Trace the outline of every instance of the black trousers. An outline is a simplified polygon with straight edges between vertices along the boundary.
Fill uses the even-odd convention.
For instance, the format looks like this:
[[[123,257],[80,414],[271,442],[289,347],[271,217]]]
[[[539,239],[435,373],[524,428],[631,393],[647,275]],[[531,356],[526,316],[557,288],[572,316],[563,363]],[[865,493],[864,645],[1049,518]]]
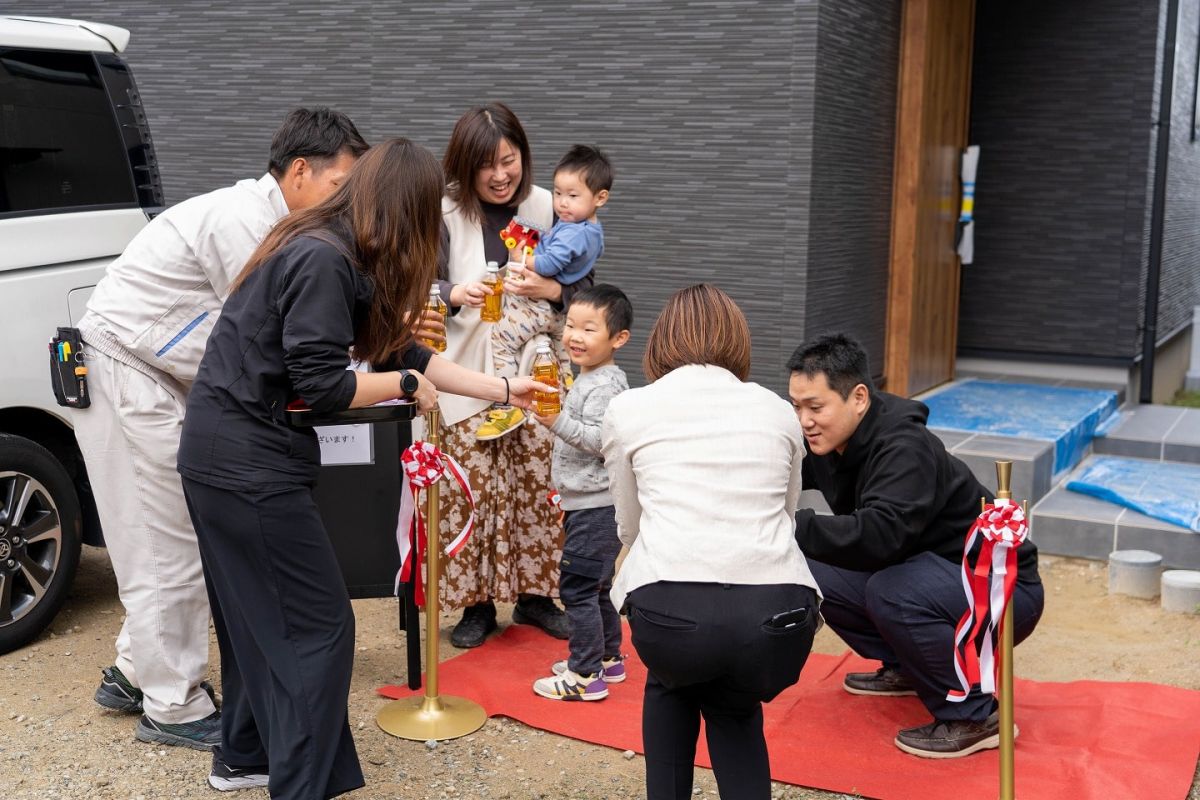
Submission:
[[[796,682],[811,649],[818,610],[816,595],[811,588],[795,585],[742,585],[660,582],[637,588],[626,599],[633,644],[648,671],[643,710],[643,731],[649,800],[691,798],[696,744],[703,716],[708,747],[721,798],[742,800],[770,800],[770,762],[763,731],[762,705]],[[780,620],[771,618],[794,611]]]
[[[264,493],[223,490],[184,478],[183,485],[200,550],[220,652],[223,699],[221,758],[235,767],[269,767],[269,796],[278,800],[323,800],[365,785],[348,722],[347,707],[354,651],[354,620],[349,598],[330,542],[308,487]]]
[[[953,651],[955,627],[968,607],[961,576],[961,566],[927,551],[897,565],[875,572],[861,572],[834,567],[809,559],[808,564],[824,596],[821,611],[830,627],[860,656],[881,660],[886,667],[898,668],[915,683],[918,696],[936,720],[984,720],[995,708],[995,699],[974,687],[964,702],[954,703],[946,701],[948,691],[961,688],[954,670]],[[1032,633],[1043,611],[1044,595],[1040,580],[1021,580],[1019,572],[1013,598],[1014,642],[1019,643]]]

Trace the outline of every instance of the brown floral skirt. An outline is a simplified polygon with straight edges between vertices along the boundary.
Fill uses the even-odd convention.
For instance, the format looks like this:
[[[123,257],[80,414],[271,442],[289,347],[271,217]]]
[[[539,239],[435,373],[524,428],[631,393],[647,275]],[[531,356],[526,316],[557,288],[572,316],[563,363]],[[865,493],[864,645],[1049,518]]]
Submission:
[[[523,593],[557,598],[563,533],[558,512],[546,499],[552,488],[550,474],[553,434],[532,420],[501,439],[478,443],[473,433],[486,417],[486,410],[452,426],[442,428],[442,449],[456,459],[467,473],[476,499],[475,528],[471,540],[454,558],[445,560],[440,595],[445,607],[459,608],[489,599],[512,603]],[[456,486],[441,492],[443,542],[460,531],[471,509]]]

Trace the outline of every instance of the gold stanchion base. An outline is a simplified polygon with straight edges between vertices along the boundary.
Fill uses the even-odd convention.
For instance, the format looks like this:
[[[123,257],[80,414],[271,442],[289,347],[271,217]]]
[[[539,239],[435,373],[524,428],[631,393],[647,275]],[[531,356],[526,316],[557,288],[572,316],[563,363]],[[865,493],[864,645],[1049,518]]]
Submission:
[[[377,724],[385,732],[399,738],[418,741],[454,739],[475,732],[485,724],[487,715],[483,707],[468,699],[452,696],[425,697],[419,696],[394,701],[383,707],[377,715]]]

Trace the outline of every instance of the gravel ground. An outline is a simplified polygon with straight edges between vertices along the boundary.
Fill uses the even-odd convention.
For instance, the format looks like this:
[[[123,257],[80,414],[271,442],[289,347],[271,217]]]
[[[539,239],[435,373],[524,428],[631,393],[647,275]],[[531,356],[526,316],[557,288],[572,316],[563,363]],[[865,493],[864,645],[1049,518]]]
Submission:
[[[42,800],[46,798],[146,800],[217,797],[205,784],[210,757],[200,752],[146,745],[132,739],[135,718],[102,711],[90,700],[102,668],[112,662],[112,644],[123,616],[105,551],[87,548],[73,594],[49,632],[34,644],[0,657],[0,799],[5,800]],[[349,796],[359,800],[402,798],[572,798],[596,800],[643,797],[643,763],[641,757],[548,734],[503,718],[491,718],[478,733],[434,746],[394,739],[380,732],[373,721],[382,701],[374,693],[376,685],[403,680],[404,648],[395,629],[395,600],[355,600],[358,651],[350,704],[351,719],[368,787]],[[1095,679],[1153,681],[1200,690],[1200,616],[1166,614],[1153,602],[1107,596],[1105,567],[1096,563],[1045,556],[1042,569],[1048,590],[1047,611],[1037,631],[1017,652],[1017,675],[1042,680]],[[831,800],[848,796],[776,784],[774,798]],[[696,796],[716,798],[716,786],[711,771],[697,769]],[[818,652],[841,653],[845,646],[827,630],[818,635]],[[442,618],[442,656],[457,654],[447,639],[454,615]],[[265,789],[233,795],[248,800],[267,798]],[[1188,798],[1200,800],[1200,784],[1194,782]],[[508,620],[508,610],[501,607],[500,620]]]

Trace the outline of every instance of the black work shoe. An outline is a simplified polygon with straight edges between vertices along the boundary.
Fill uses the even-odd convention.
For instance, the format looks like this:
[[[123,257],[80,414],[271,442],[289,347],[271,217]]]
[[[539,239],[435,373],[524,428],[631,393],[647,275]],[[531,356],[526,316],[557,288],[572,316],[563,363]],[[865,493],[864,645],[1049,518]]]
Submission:
[[[912,682],[897,669],[886,667],[882,667],[874,672],[849,673],[844,677],[843,688],[849,693],[859,695],[890,696],[907,696],[916,694],[915,688]]]
[[[496,620],[496,609],[494,603],[489,601],[465,607],[461,620],[456,624],[451,633],[450,640],[453,646],[464,649],[477,647],[483,644],[489,634],[498,628]]]
[[[199,750],[211,751],[221,743],[221,727],[220,712],[218,711],[207,717],[191,722],[175,724],[157,722],[144,715],[140,718],[135,730],[135,738],[144,742],[183,746]]]
[[[222,759],[220,748],[214,748],[212,767],[208,781],[211,787],[220,791],[232,791],[263,787],[267,787],[269,780],[268,767],[264,765],[252,767],[236,767],[226,764]]]
[[[530,595],[519,598],[513,609],[512,619],[515,624],[526,624],[538,627],[551,636],[555,638],[564,640],[568,638],[568,622],[565,612],[556,605],[551,598]]]
[[[104,708],[124,713],[143,714],[143,692],[132,685],[119,668],[115,666],[103,668],[101,682],[94,695],[95,702]],[[219,708],[214,688],[208,681],[202,681],[200,686],[209,696],[215,708]]]
[[[996,749],[999,745],[1000,736],[999,713],[994,711],[984,722],[965,720],[934,721],[924,726],[901,730],[894,741],[898,748],[908,753],[925,758],[945,759],[962,757],[986,749]],[[1014,737],[1020,732],[1014,727]]]

